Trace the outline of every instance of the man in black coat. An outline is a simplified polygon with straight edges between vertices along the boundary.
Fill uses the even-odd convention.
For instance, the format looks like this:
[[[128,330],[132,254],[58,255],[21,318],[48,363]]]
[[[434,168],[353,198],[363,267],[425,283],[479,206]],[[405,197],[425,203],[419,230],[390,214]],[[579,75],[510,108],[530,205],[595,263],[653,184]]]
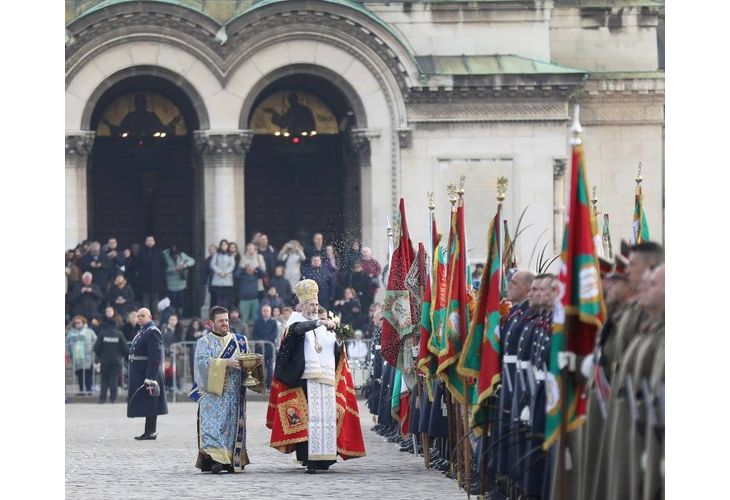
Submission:
[[[96,342],[94,348],[95,353],[101,364],[101,387],[99,403],[104,403],[106,400],[107,388],[109,393],[111,403],[116,402],[119,377],[122,369],[124,358],[128,357],[129,351],[128,346],[123,334],[117,325],[113,318],[106,315],[100,326]],[[111,310],[111,314],[115,313],[111,307],[106,310]]]
[[[157,248],[154,236],[146,236],[145,243],[145,247],[141,249],[138,258],[139,283],[142,294],[142,305],[147,308],[158,313],[157,309],[157,305],[160,299],[160,292],[164,291],[165,285],[165,281],[166,261],[161,251]]]
[[[89,252],[82,257],[79,262],[79,266],[83,272],[91,272],[93,276],[93,280],[99,287],[102,291],[102,293],[106,293],[111,276],[113,272],[113,264],[106,254],[101,253],[101,247],[100,243],[95,241],[90,244]]]
[[[253,339],[256,341],[267,341],[275,343],[278,332],[277,323],[272,317],[272,310],[270,305],[264,304],[261,308],[261,317],[255,321],[253,331]],[[265,366],[265,384],[267,389],[270,389],[273,372],[273,362],[275,354],[274,349],[268,345],[262,345],[257,347],[257,352],[264,354]]]
[[[72,316],[81,315],[87,318],[91,322],[92,318],[99,318],[100,314],[100,306],[104,297],[102,292],[96,284],[92,283],[93,279],[92,273],[87,271],[83,273],[80,283],[75,284],[69,295],[69,302],[71,306]]]
[[[303,274],[303,278],[315,280],[319,288],[318,298],[319,304],[326,309],[330,309],[335,297],[336,285],[336,278],[326,268],[322,266],[322,258],[318,255],[312,256],[310,266],[306,268]]]
[[[134,438],[138,440],[153,440],[157,438],[156,428],[157,416],[167,414],[168,412],[162,369],[163,351],[162,334],[153,321],[150,309],[142,308],[137,311],[137,318],[140,329],[132,342],[130,352],[127,418],[145,417],[145,430],[143,434]]]
[[[277,258],[277,254],[273,246],[269,245],[269,240],[267,234],[260,234],[258,240],[258,246],[257,248],[258,254],[262,255],[266,268],[265,272],[269,281],[274,275],[274,270],[276,266]]]

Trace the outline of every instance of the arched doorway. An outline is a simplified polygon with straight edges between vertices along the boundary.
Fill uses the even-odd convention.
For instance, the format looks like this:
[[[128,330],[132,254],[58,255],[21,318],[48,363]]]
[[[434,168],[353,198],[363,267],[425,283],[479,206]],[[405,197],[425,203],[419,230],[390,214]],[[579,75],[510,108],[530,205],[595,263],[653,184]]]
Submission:
[[[328,79],[318,75],[296,73],[281,77],[268,84],[255,98],[248,120],[248,128],[254,132],[251,148],[246,160],[245,174],[246,236],[248,241],[256,232],[264,232],[278,249],[289,239],[297,239],[305,246],[310,245],[313,233],[323,232],[326,243],[333,243],[340,251],[348,247],[353,239],[359,239],[361,230],[360,207],[360,179],[359,162],[350,150],[346,132],[355,125],[355,114],[350,103],[342,91]]]
[[[89,172],[88,187],[89,238],[105,243],[112,236],[117,237],[120,248],[129,248],[135,244],[143,244],[145,236],[154,234],[159,248],[164,249],[174,244],[200,262],[202,251],[202,224],[194,223],[201,219],[202,197],[202,176],[193,156],[192,132],[199,127],[198,118],[188,97],[180,88],[164,78],[149,75],[131,77],[115,83],[99,98],[91,117],[91,127],[96,133]],[[190,290],[186,310],[191,311],[193,304],[199,304],[199,273],[191,273]]]

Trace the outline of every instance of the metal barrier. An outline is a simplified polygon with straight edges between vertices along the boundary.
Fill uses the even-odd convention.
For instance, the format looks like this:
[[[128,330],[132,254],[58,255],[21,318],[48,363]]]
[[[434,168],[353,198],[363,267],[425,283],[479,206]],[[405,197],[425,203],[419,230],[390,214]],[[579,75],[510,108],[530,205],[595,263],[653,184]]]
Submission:
[[[98,392],[98,383],[96,370],[94,364],[89,368],[85,368],[86,363],[79,363],[77,360],[66,355],[66,378],[65,376],[66,389],[68,392],[69,386],[77,388],[75,394],[82,395],[91,395],[95,392]],[[79,380],[81,384],[81,388],[79,390]]]
[[[370,346],[373,339],[363,339],[359,341],[350,340],[346,342],[348,359],[355,389],[359,389],[369,381],[372,375],[372,362],[370,352]],[[366,349],[357,349],[355,342],[361,342],[365,345]],[[367,353],[362,357],[363,352]]]
[[[171,344],[169,356],[165,355],[163,371],[166,380],[164,385],[172,390],[171,397],[173,402],[177,401],[178,395],[186,397],[192,387],[194,368],[194,356],[196,341],[186,341]],[[370,357],[369,349],[372,339],[364,339],[360,341],[368,348],[366,357],[352,357],[360,353],[364,350],[355,348],[354,341],[347,341],[347,352],[355,388],[359,389],[369,381],[372,375],[372,361]],[[265,355],[264,372],[268,381],[273,375],[277,351],[274,343],[267,341],[259,341],[249,340],[248,345],[254,351]],[[80,374],[83,390],[75,392],[90,395],[99,394],[99,375],[97,371],[98,363],[89,368],[80,370]],[[76,370],[81,368],[81,364],[66,355],[66,389],[68,393],[70,387],[78,388],[78,376]],[[125,390],[128,376],[128,360],[125,359],[119,386],[119,390]],[[91,382],[91,391],[86,391],[88,378]]]
[[[79,363],[67,355],[65,359],[65,388],[67,396],[73,394],[90,395],[99,394],[100,390],[100,363],[94,363],[91,368],[85,369],[82,368],[83,364]],[[123,364],[118,384],[118,391],[126,390],[127,386],[128,372],[128,359],[124,358]],[[90,381],[91,391],[86,391],[88,379]],[[79,375],[83,389],[79,391]],[[80,374],[75,373],[80,369]]]
[[[166,355],[164,371],[166,381],[165,386],[172,389],[171,400],[176,403],[178,396],[186,398],[193,384],[195,346],[198,342],[187,341],[170,344],[169,361]],[[273,376],[276,354],[276,348],[273,342],[267,341],[248,340],[248,344],[251,351],[263,354],[265,358],[264,367],[265,381],[270,387],[270,381]]]

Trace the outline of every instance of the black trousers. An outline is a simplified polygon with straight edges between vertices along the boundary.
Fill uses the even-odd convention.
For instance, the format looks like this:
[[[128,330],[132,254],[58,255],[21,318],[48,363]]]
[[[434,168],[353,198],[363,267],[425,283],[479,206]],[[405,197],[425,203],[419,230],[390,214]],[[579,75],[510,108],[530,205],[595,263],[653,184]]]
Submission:
[[[79,392],[84,393],[84,385],[85,387],[85,392],[91,394],[92,392],[92,380],[93,382],[92,374],[93,368],[88,368],[86,369],[77,369],[75,372],[77,376],[78,384],[79,388]]]
[[[100,401],[103,402],[106,400],[107,388],[109,393],[111,402],[115,402],[117,396],[119,377],[121,370],[121,365],[117,365],[101,364]]]
[[[157,415],[153,415],[155,416],[149,416],[145,418],[145,433],[147,434],[151,434],[156,432]]]

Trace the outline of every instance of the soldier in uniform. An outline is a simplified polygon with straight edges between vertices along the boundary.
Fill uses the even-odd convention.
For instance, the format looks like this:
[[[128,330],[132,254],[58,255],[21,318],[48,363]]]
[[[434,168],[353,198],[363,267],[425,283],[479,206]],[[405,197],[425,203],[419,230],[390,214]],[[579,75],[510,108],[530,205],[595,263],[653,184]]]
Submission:
[[[546,477],[546,464],[547,458],[542,448],[546,414],[546,404],[545,381],[549,359],[552,331],[554,302],[559,292],[559,286],[557,276],[550,274],[544,274],[540,288],[540,298],[541,314],[534,331],[530,353],[529,368],[526,374],[531,382],[528,384],[531,391],[528,419],[530,427],[530,436],[529,443],[524,460],[524,488],[528,498],[540,498],[543,494],[543,488]]]
[[[130,348],[127,418],[145,417],[145,429],[143,434],[134,438],[138,440],[155,440],[157,436],[156,428],[157,416],[168,413],[163,374],[161,368],[163,356],[163,347],[162,334],[153,321],[150,309],[142,308],[137,311],[137,321],[140,329],[134,338]]]
[[[581,374],[587,381],[587,418],[583,436],[582,451],[584,459],[581,464],[582,488],[582,498],[590,498],[592,488],[596,478],[595,464],[598,463],[600,453],[603,446],[602,438],[607,416],[610,393],[610,367],[615,366],[617,360],[610,358],[615,350],[612,346],[615,341],[618,323],[626,310],[627,303],[631,290],[625,271],[627,261],[623,256],[617,255],[614,269],[602,277],[607,313],[606,321],[601,329],[593,355],[585,358],[581,364]]]
[[[605,424],[610,420],[611,407],[615,404],[612,399],[615,394],[613,387],[616,380],[619,367],[631,340],[640,330],[641,323],[645,320],[645,312],[638,302],[638,292],[646,271],[651,269],[663,263],[664,255],[661,245],[653,242],[646,242],[635,245],[630,248],[626,274],[628,281],[629,291],[623,311],[617,321],[615,334],[607,335],[606,340],[602,339],[601,354],[605,359],[600,362],[606,376],[607,382],[612,387],[607,404],[609,411],[608,419]],[[598,451],[598,459],[593,470],[593,476],[586,475],[585,485],[591,493],[585,497],[592,500],[600,500],[607,498],[610,460],[609,451],[610,438],[608,425],[605,425],[599,440]]]
[[[522,315],[522,321],[518,321],[504,336],[503,362],[506,367],[505,374],[509,379],[507,383],[511,381],[512,391],[510,395],[504,394],[503,408],[508,413],[509,425],[500,431],[502,442],[499,468],[501,472],[508,476],[510,482],[519,483],[520,476],[516,464],[523,455],[526,444],[524,437],[529,429],[520,424],[520,413],[523,406],[519,404],[529,400],[527,381],[524,372],[529,365],[529,350],[526,346],[531,346],[532,334],[541,317],[541,295],[542,277],[535,277],[528,294],[529,309]]]
[[[618,372],[613,384],[607,431],[608,465],[608,484],[607,499],[612,500],[638,500],[642,493],[643,472],[641,464],[645,441],[647,401],[651,402],[651,394],[644,391],[641,387],[649,387],[648,383],[655,360],[655,355],[664,341],[664,266],[660,265],[656,269],[645,272],[645,279],[640,288],[637,302],[644,312],[644,317],[638,332],[632,339],[620,363]]]
[[[487,448],[488,462],[494,462],[497,474],[504,477],[508,473],[506,456],[507,446],[502,437],[506,436],[509,425],[509,418],[511,399],[513,391],[515,362],[514,364],[514,352],[516,348],[515,332],[519,332],[529,306],[528,294],[533,284],[534,274],[528,271],[517,271],[509,278],[507,289],[507,298],[512,304],[508,316],[500,326],[501,335],[502,369],[501,385],[498,389],[496,425],[494,427],[494,437]]]

